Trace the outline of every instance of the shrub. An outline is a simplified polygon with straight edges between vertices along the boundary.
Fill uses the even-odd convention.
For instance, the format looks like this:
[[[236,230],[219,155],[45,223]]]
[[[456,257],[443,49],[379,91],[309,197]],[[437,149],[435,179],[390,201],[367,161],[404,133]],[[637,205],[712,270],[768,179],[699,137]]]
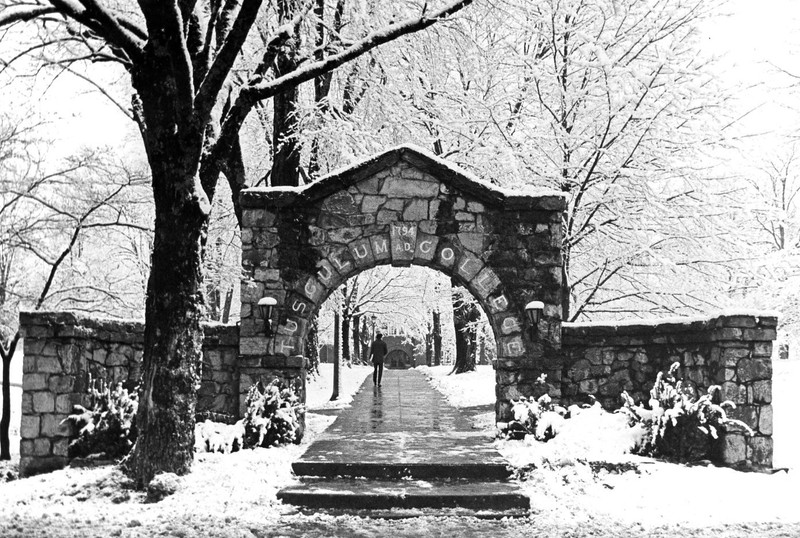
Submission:
[[[197,422],[195,426],[195,452],[216,452],[225,453],[238,452],[243,446],[244,430],[244,420],[240,420],[233,424],[228,424],[207,420],[203,422]]]
[[[533,434],[537,440],[544,441],[551,439],[557,434],[567,415],[567,410],[560,406],[553,404],[552,399],[546,393],[538,398],[533,397],[512,401],[512,412],[515,418],[510,421],[506,430],[506,435],[512,439],[521,439],[529,434]],[[546,374],[542,374],[537,380],[537,384],[546,385]]]
[[[302,424],[300,419],[303,412],[303,407],[298,396],[295,391],[280,380],[277,379],[265,386],[260,382],[252,386],[247,395],[246,404],[247,410],[243,420],[244,432],[243,444],[245,448],[262,447],[269,447],[292,442],[299,443],[302,437]]]
[[[176,474],[166,472],[155,475],[152,480],[148,483],[146,501],[151,503],[158,502],[166,497],[171,495],[177,492],[181,485],[181,480]]]
[[[111,458],[121,458],[129,452],[137,437],[135,421],[138,404],[136,391],[127,391],[120,382],[113,388],[102,379],[95,383],[90,379],[89,407],[75,405],[72,413],[63,421],[72,423],[77,431],[77,437],[69,444],[68,453],[69,458],[84,457],[93,454],[103,454]]]
[[[752,435],[752,431],[748,425],[741,421],[729,418],[725,408],[735,408],[734,402],[726,401],[719,404],[714,403],[714,397],[721,388],[715,385],[710,387],[705,395],[696,398],[692,390],[684,384],[676,375],[681,364],[674,362],[667,373],[659,372],[650,394],[649,409],[636,404],[626,392],[622,392],[623,406],[620,411],[628,416],[630,426],[641,425],[646,431],[643,442],[634,449],[633,453],[683,461],[690,461],[709,458],[712,454],[714,440],[718,438],[720,432],[732,427],[741,429]]]

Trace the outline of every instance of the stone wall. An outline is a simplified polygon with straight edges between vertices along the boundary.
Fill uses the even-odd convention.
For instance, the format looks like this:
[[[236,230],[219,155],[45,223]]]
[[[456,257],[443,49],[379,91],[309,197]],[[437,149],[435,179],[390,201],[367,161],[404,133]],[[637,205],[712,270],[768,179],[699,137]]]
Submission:
[[[565,403],[588,402],[588,395],[593,393],[608,410],[621,406],[619,395],[624,389],[637,401],[647,401],[657,372],[667,370],[674,361],[681,364],[681,378],[703,395],[711,385],[720,385],[722,400],[730,400],[738,407],[728,415],[749,424],[756,433],[752,438],[740,433],[726,433],[719,446],[721,464],[772,467],[772,342],[776,336],[777,318],[773,315],[724,315],[707,319],[666,321],[646,324],[626,323],[611,325],[564,323],[561,356],[562,368],[557,390]]]
[[[131,388],[139,381],[142,355],[144,327],[141,322],[100,319],[68,313],[39,313],[20,313],[20,326],[24,339],[23,386],[20,454],[20,474],[27,475],[62,467],[67,464],[67,447],[74,432],[63,422],[76,404],[87,405],[90,381],[102,379],[115,384],[119,381]],[[198,410],[229,414],[237,414],[239,407],[238,380],[236,365],[238,350],[238,327],[216,324],[204,325],[205,338],[201,387],[198,392]]]

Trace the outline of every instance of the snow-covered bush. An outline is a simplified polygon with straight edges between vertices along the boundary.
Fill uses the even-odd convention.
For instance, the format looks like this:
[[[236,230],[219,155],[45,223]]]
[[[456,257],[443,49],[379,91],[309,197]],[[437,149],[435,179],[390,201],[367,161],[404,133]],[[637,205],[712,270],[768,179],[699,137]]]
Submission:
[[[544,441],[552,438],[558,433],[564,422],[567,413],[566,409],[553,403],[549,395],[545,393],[537,399],[533,397],[512,401],[512,412],[515,418],[508,423],[505,433],[508,438],[515,439],[520,439],[529,434],[533,434],[537,440]],[[546,385],[546,375],[542,374],[537,380],[537,384]]]
[[[292,442],[299,443],[302,437],[302,424],[300,418],[303,412],[303,407],[297,394],[292,388],[287,386],[280,380],[276,379],[265,387],[259,382],[250,388],[246,401],[247,410],[243,422],[244,431],[243,444],[244,448],[269,447]]]
[[[175,473],[158,473],[148,484],[146,502],[158,502],[164,498],[177,492],[181,485],[181,479]]]
[[[239,451],[243,446],[243,442],[245,431],[244,424],[244,420],[240,420],[233,424],[228,424],[206,420],[195,424],[195,452],[212,452],[229,453]]]
[[[667,373],[660,372],[650,392],[649,408],[636,404],[626,392],[622,392],[623,406],[619,411],[628,416],[630,425],[641,425],[647,432],[641,444],[634,449],[634,453],[683,461],[691,461],[708,458],[712,455],[713,441],[718,438],[719,432],[731,427],[742,429],[752,435],[752,429],[742,421],[728,418],[725,408],[735,408],[735,403],[728,401],[717,404],[712,400],[721,387],[715,385],[710,387],[705,395],[696,398],[693,392],[676,375],[681,364],[674,362]]]
[[[120,382],[113,388],[101,378],[96,384],[90,379],[90,400],[88,408],[80,405],[75,405],[72,413],[63,421],[72,423],[79,435],[69,444],[68,453],[69,458],[83,457],[93,454],[103,454],[111,458],[119,458],[127,455],[136,440],[137,434],[135,420],[138,407],[138,397],[135,390],[127,391]]]

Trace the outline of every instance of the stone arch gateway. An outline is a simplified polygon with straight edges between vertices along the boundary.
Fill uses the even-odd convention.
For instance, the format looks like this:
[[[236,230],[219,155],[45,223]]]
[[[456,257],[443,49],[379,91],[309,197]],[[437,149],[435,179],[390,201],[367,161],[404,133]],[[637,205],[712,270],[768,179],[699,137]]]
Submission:
[[[310,321],[329,294],[348,278],[382,263],[397,266],[424,265],[445,273],[471,291],[487,314],[498,344],[496,370],[496,419],[505,421],[510,415],[510,400],[532,394],[536,378],[543,372],[549,376],[551,396],[560,396],[561,363],[557,356],[561,340],[562,260],[562,214],[567,203],[563,194],[553,191],[511,192],[482,181],[422,150],[403,145],[299,188],[253,188],[241,194],[243,264],[242,301],[239,349],[240,406],[249,387],[261,377],[305,378],[302,354]],[[535,327],[530,326],[524,314],[524,306],[531,300],[543,301],[545,310]],[[277,300],[270,320],[273,336],[267,337],[267,326],[256,305],[265,296]]]

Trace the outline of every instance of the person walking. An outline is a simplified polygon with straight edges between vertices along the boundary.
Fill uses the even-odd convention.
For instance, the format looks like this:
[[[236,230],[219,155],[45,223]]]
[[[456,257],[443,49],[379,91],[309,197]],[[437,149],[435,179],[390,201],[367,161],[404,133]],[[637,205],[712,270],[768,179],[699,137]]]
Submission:
[[[384,364],[384,359],[388,351],[386,343],[383,340],[383,336],[381,332],[377,333],[375,341],[371,344],[369,357],[374,367],[373,378],[373,385],[381,386],[382,375]]]

